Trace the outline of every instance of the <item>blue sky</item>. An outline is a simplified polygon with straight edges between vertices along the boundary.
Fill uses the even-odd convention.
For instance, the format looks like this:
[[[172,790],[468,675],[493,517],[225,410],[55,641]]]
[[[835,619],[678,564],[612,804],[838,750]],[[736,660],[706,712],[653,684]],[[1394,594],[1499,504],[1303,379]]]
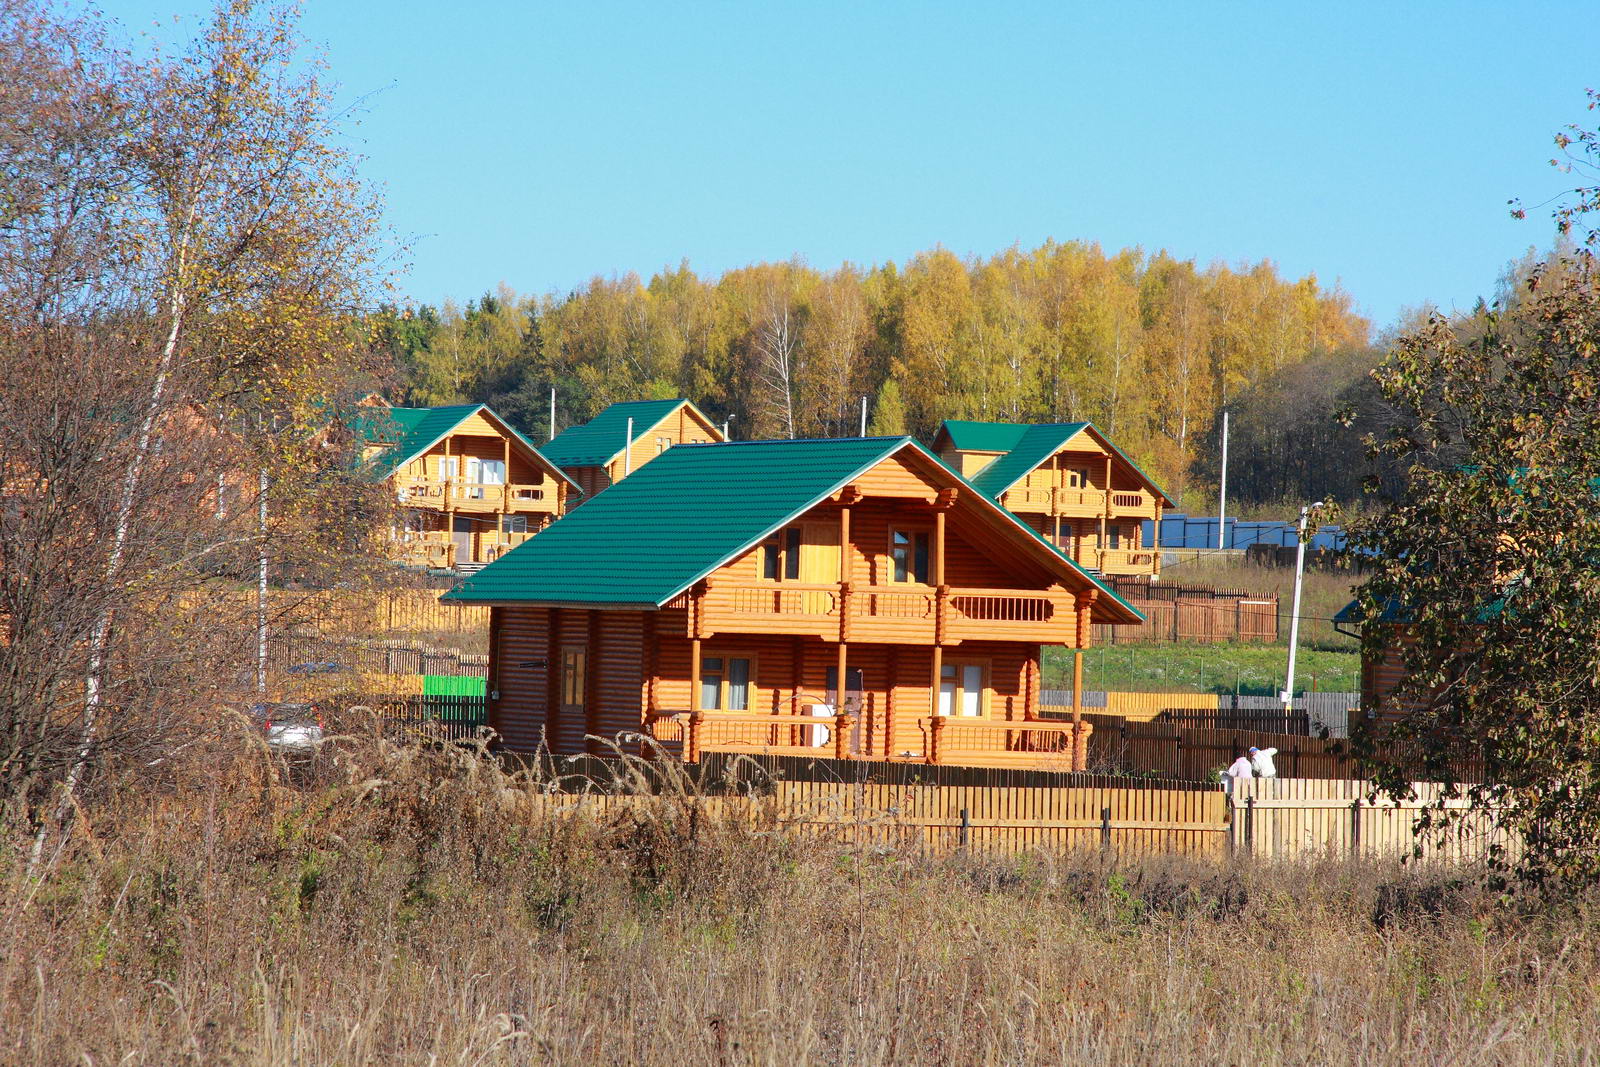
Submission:
[[[1579,50],[1558,46],[1596,17],[1592,4],[943,4],[391,3],[309,0],[302,29],[325,48],[344,102],[365,101],[359,136],[367,176],[386,188],[391,227],[416,242],[402,290],[418,301],[465,300],[503,281],[521,291],[568,290],[595,274],[648,273],[686,258],[701,274],[798,255],[817,267],[899,261],[937,243],[964,255],[1071,238],[1156,249],[1204,262],[1273,259],[1285,273],[1339,281],[1380,328],[1422,301],[1463,307],[1490,291],[1505,262],[1551,239],[1547,208],[1513,222],[1505,201],[1519,195],[1532,207],[1572,183],[1547,165],[1555,129],[1586,118],[1583,92],[1600,71],[1580,69]],[[102,9],[136,33],[177,12],[191,30],[205,3],[111,0]]]

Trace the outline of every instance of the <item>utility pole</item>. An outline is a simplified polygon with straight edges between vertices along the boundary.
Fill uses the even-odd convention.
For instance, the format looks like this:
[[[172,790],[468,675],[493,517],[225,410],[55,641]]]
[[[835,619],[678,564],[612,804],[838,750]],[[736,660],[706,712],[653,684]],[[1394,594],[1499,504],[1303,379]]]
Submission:
[[[868,398],[865,394],[860,397],[860,436],[865,437],[867,433]]]
[[[556,435],[556,390],[553,386],[550,391],[549,422],[549,439],[553,440]]]
[[[1225,409],[1222,414],[1221,465],[1219,496],[1219,518],[1217,547],[1219,551],[1225,548],[1226,528],[1225,523],[1226,515],[1229,415]]]
[[[1298,527],[1298,540],[1286,677],[1285,688],[1279,696],[1286,712],[1292,709],[1293,694],[1301,603],[1305,549],[1305,539],[1309,514],[1314,510],[1324,506],[1323,500],[1301,507]]]

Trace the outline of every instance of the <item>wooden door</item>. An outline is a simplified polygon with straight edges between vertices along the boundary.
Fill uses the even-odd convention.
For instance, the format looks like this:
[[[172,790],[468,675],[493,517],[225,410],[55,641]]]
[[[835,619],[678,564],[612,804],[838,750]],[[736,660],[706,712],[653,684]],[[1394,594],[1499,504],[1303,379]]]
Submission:
[[[454,517],[451,535],[456,547],[456,563],[475,561],[474,551],[473,520],[459,515]]]
[[[823,585],[835,585],[841,580],[839,526],[827,523],[806,523],[802,529],[800,552],[799,580],[802,584]],[[805,595],[805,614],[832,614],[836,596],[833,592],[807,591]]]

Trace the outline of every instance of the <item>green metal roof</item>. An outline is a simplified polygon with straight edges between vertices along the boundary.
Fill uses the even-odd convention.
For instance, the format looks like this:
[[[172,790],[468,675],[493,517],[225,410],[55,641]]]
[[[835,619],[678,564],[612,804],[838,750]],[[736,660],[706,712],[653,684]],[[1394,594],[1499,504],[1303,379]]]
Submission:
[[[957,484],[970,484],[910,437],[759,441],[674,447],[462,583],[443,599],[468,602],[572,603],[646,608],[660,606],[822,501],[883,460],[908,447],[947,472]],[[1004,509],[975,493],[976,498],[1142,621],[1138,611]]]
[[[510,601],[660,606],[906,444],[906,438],[860,438],[822,441],[762,441],[673,447],[450,591],[446,600]]]
[[[1009,452],[1021,442],[1023,435],[1029,428],[1026,424],[1019,424],[956,420],[944,420],[942,427],[956,449],[963,451]]]
[[[1017,443],[1010,451],[991,462],[971,478],[974,486],[992,498],[997,499],[1007,490],[1051,457],[1073,437],[1089,426],[1088,422],[1064,424],[1044,424],[1019,427],[1023,431]]]
[[[629,419],[633,419],[633,434],[628,443],[636,442],[664,419],[676,412],[680,406],[686,405],[710,426],[712,421],[685,399],[619,402],[608,406],[587,423],[564,430],[545,446],[543,453],[549,460],[564,468],[606,466],[621,453]]]
[[[482,412],[501,425],[572,487],[577,488],[577,484],[530,440],[485,404],[467,404],[422,408],[399,407],[364,409],[347,419],[354,432],[367,442],[392,446],[373,460],[373,475],[379,478],[387,477],[430,449],[469,418]]]
[[[982,492],[996,500],[1020,480],[1047,460],[1079,433],[1088,430],[1156,491],[1170,507],[1173,503],[1154,481],[1116,445],[1090,422],[1046,424],[1017,424],[946,420],[942,427],[956,449],[963,451],[1001,451],[1005,453],[971,477],[971,483]]]

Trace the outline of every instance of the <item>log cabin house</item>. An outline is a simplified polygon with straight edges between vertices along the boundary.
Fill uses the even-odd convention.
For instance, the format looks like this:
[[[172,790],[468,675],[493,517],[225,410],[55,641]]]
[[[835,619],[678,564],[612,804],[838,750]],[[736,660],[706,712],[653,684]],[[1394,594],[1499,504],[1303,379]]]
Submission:
[[[687,399],[668,400],[619,402],[607,407],[587,423],[564,430],[544,447],[544,455],[563,469],[581,489],[586,501],[677,444],[719,442],[726,439],[716,424]]]
[[[1142,615],[909,437],[724,443],[675,447],[447,594],[446,602],[490,605],[489,722],[509,751],[603,754],[606,740],[623,736],[691,762],[713,750],[986,766],[1070,769],[1083,767],[1088,724],[1040,716],[1040,646],[1087,647],[1093,623],[1137,625]]]
[[[1174,506],[1164,492],[1097,428],[1087,422],[1037,425],[946,420],[935,437],[935,449],[947,464],[1087,569],[1106,576],[1134,575],[1156,580],[1160,570],[1159,532],[1162,509]],[[1152,544],[1142,544],[1144,521],[1154,519]]]
[[[566,512],[577,485],[524,436],[485,404],[416,408],[366,404],[350,422],[363,441],[363,459],[374,476],[389,482],[400,510],[393,536],[396,558],[401,562],[441,569],[470,569],[492,561],[534,535]]]

